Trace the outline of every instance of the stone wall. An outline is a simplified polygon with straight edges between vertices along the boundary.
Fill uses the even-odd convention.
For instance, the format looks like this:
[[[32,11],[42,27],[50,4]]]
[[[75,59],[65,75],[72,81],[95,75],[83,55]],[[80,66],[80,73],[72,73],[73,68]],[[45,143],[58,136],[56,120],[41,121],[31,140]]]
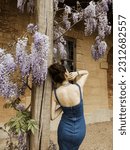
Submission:
[[[106,54],[103,58],[97,61],[94,60],[91,56],[91,45],[93,44],[95,37],[95,35],[94,35],[90,37],[84,37],[82,34],[83,39],[77,38],[76,54],[77,53],[76,57],[77,59],[77,69],[87,69],[89,72],[89,76],[87,82],[85,86],[84,93],[84,105],[85,115],[87,123],[90,123],[104,121],[109,121],[109,120],[111,116],[111,112],[109,111],[108,102],[108,94],[107,79],[107,75],[108,63],[106,57],[107,59],[107,52]],[[110,49],[112,44],[110,41],[112,40],[110,36],[107,40],[108,46],[108,50]]]

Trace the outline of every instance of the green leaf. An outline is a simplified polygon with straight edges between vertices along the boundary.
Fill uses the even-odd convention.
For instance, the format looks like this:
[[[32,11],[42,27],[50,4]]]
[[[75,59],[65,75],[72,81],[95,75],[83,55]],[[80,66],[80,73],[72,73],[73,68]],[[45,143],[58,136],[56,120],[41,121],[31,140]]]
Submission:
[[[34,135],[34,131],[35,132],[33,127],[32,126],[31,131]]]

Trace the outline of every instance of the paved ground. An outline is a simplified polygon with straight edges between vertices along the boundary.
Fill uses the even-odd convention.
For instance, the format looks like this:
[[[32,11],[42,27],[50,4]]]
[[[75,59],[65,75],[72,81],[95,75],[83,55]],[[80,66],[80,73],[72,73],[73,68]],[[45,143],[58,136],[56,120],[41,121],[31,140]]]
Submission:
[[[112,125],[112,121],[108,122],[107,122],[91,124],[87,125],[87,134],[80,148],[80,150],[112,150],[113,144],[113,138],[112,129],[113,129]],[[54,144],[56,144],[56,132],[54,132],[51,134],[51,138]],[[58,146],[57,145],[57,150],[58,150]]]

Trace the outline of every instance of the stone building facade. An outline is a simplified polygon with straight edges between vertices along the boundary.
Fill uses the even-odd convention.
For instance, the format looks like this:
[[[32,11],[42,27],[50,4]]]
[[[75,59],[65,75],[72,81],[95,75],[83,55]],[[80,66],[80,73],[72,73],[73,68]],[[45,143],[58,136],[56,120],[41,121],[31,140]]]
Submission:
[[[112,117],[112,52],[113,54],[112,47],[112,35],[111,35],[106,39],[108,46],[107,51],[104,57],[97,61],[94,60],[91,56],[91,46],[94,42],[96,34],[91,35],[93,36],[85,37],[83,31],[80,30],[80,28],[75,28],[70,31],[67,35],[69,37],[74,38],[76,42],[75,53],[75,57],[76,69],[78,70],[83,69],[87,69],[89,72],[89,76],[85,86],[84,95],[84,106],[86,122],[89,124],[90,123],[105,121],[109,121]],[[16,7],[16,1],[13,1],[9,0],[12,2],[5,4],[7,2],[0,2],[0,47],[2,48],[6,48],[8,52],[13,52],[8,46],[8,44],[16,39],[25,32],[26,26],[31,22],[35,22],[35,16],[31,16],[25,12],[25,13],[22,14],[18,13],[18,11]],[[4,102],[3,98],[0,98],[0,123],[4,123],[4,122],[8,121],[9,118],[15,114],[15,112],[11,109],[4,109],[3,106]],[[59,118],[52,122],[51,123],[51,130],[56,130],[59,120]],[[24,98],[23,97],[25,103],[28,104],[31,98],[29,92],[27,92],[27,93]]]

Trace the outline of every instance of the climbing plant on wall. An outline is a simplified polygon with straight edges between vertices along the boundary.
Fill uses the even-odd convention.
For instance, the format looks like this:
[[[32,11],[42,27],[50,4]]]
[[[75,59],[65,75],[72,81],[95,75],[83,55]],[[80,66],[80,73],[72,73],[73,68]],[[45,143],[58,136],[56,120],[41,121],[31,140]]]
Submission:
[[[31,132],[34,133],[34,130],[37,129],[37,125],[35,121],[36,120],[31,119],[31,116],[29,108],[31,106],[25,107],[21,102],[20,96],[24,94],[27,87],[31,90],[31,88],[28,84],[28,79],[31,73],[32,75],[32,81],[36,84],[41,85],[46,78],[47,74],[47,61],[49,45],[48,36],[45,35],[39,32],[38,33],[38,29],[37,25],[30,24],[27,26],[27,30],[31,35],[32,33],[33,42],[32,42],[30,50],[28,50],[28,40],[27,33],[23,36],[17,40],[18,41],[14,44],[16,51],[15,59],[11,54],[6,53],[6,50],[0,48],[0,95],[4,97],[6,99],[10,99],[5,103],[4,107],[8,108],[11,107],[15,109],[16,111],[16,116],[9,120],[4,126],[9,128],[9,130],[3,129],[9,134],[10,138],[17,137],[18,141],[18,146],[15,145],[15,149],[17,147],[21,150],[27,149],[27,133]],[[11,141],[9,141],[7,147],[10,148],[14,148]],[[16,80],[15,81],[16,75],[20,79]]]
[[[92,56],[95,60],[97,60],[102,57],[105,53],[107,48],[107,44],[105,41],[105,37],[111,33],[111,24],[108,20],[108,12],[110,7],[112,3],[112,0],[95,0],[89,1],[91,0],[84,1],[82,0],[78,1],[74,1],[74,5],[70,6],[65,3],[70,3],[66,0],[54,0],[54,56],[57,56],[58,51],[59,52],[62,59],[64,58],[65,59],[67,54],[65,49],[65,45],[66,43],[63,35],[70,30],[73,26],[79,22],[83,21],[84,23],[84,32],[85,36],[89,36],[96,31],[97,32],[97,36],[91,48],[91,52]],[[17,2],[17,6],[22,13],[24,11],[24,7],[27,3],[27,11],[33,13],[35,5],[34,4],[34,0],[28,0],[30,1],[24,0],[18,0]],[[86,7],[82,9],[82,1],[83,1]]]

